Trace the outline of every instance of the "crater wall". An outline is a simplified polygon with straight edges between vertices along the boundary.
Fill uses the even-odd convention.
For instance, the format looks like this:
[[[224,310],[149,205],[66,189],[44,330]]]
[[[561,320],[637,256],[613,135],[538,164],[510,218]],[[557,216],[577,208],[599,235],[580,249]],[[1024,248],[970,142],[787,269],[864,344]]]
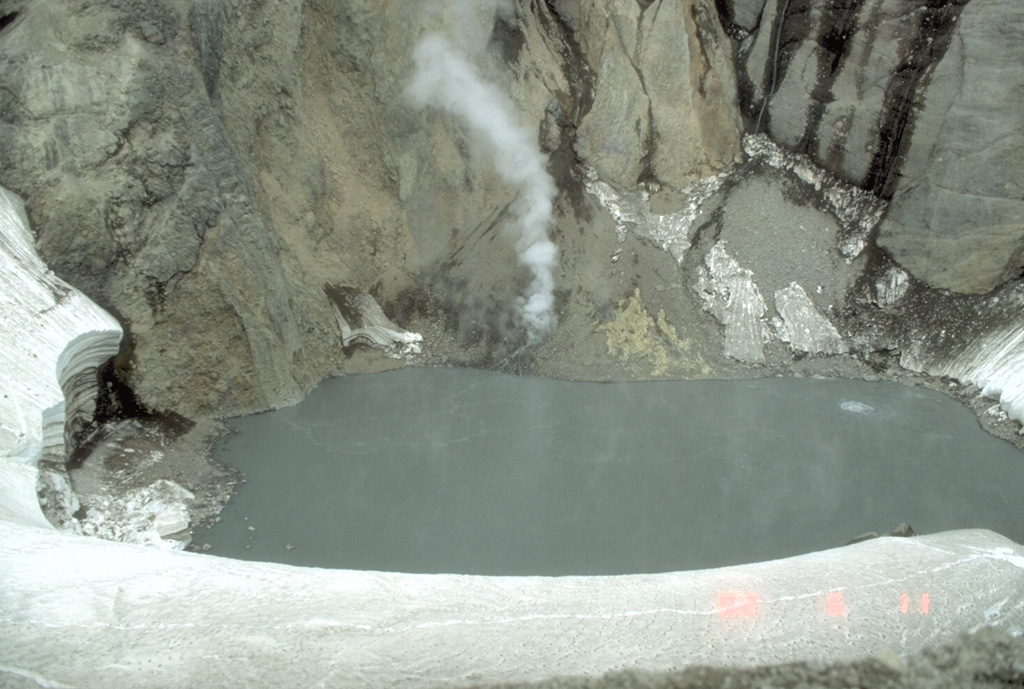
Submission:
[[[800,0],[633,0],[484,3],[471,12],[457,3],[185,0],[104,4],[38,0],[5,5],[0,41],[0,181],[24,197],[40,254],[54,270],[116,316],[127,334],[110,372],[148,409],[194,417],[239,414],[293,403],[325,377],[404,365],[386,354],[346,348],[325,285],[339,285],[371,294],[396,326],[425,336],[419,363],[500,366],[571,378],[726,377],[782,374],[895,375],[917,370],[950,375],[998,397],[1021,386],[1013,363],[980,377],[985,362],[954,366],[982,337],[1015,343],[1021,285],[1022,199],[1015,178],[1023,130],[1015,103],[1021,11],[1013,0],[835,2],[826,7]],[[558,189],[550,235],[559,249],[553,294],[560,327],[551,339],[510,361],[525,341],[513,311],[530,277],[508,233],[520,190],[501,176],[488,149],[451,114],[409,106],[412,46],[429,32],[466,46],[481,77],[511,98],[519,124],[533,135]],[[766,134],[789,160],[784,171],[742,141],[744,132]]]

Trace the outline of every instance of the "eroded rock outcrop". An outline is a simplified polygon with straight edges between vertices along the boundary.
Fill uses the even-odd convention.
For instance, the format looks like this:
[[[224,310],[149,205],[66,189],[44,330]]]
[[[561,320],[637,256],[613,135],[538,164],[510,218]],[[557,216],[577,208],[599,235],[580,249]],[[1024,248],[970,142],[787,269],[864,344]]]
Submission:
[[[933,286],[959,292],[984,293],[1005,282],[1024,276],[1024,182],[1020,179],[1024,164],[1024,115],[1019,95],[1024,89],[1024,4],[974,0],[964,7],[945,54],[935,66],[913,127],[913,141],[906,153],[893,196],[892,208],[881,228],[879,242],[909,271]]]
[[[413,112],[405,96],[414,39],[429,29],[470,50],[485,76],[512,95],[525,126],[535,132],[563,191],[571,194],[576,157],[630,187],[639,181],[677,186],[731,164],[739,152],[740,123],[728,47],[712,4],[704,0],[664,3],[513,3],[510,12],[454,15],[441,4],[307,1],[255,5],[227,0],[95,4],[39,0],[18,9],[0,37],[3,163],[0,179],[25,196],[43,254],[55,270],[119,316],[130,336],[115,368],[145,406],[193,415],[246,412],[292,402],[323,377],[373,363],[348,361],[337,345],[337,322],[320,285],[340,281],[375,294],[393,318],[441,320],[455,337],[476,333],[492,344],[519,337],[505,315],[526,275],[502,230],[516,195],[460,123],[437,111]],[[564,196],[559,213],[576,212]],[[484,38],[467,44],[468,31]]]
[[[742,126],[735,105],[735,85],[728,44],[712,4],[699,0],[677,2],[635,3],[582,3],[571,15],[578,27],[574,30],[584,58],[595,77],[593,101],[577,130],[576,149],[582,159],[593,166],[604,181],[631,186],[641,182],[664,183],[680,189],[696,179],[725,168],[738,157]]]
[[[223,126],[206,93],[182,6],[141,3],[118,5],[32,3],[4,32],[0,45],[7,66],[3,71],[4,181],[25,196],[41,253],[56,271],[118,314],[130,331],[124,364],[136,393],[146,404],[189,412],[255,408],[299,398],[303,390],[293,366],[302,346],[277,251],[277,240],[262,221],[249,182],[233,154]]]
[[[952,2],[853,0],[817,4],[802,0],[728,0],[731,26],[739,38],[740,76],[745,112],[755,131],[765,131],[789,149],[807,154],[819,165],[892,202],[878,241],[904,266],[931,286],[962,292],[982,293],[1018,276],[1024,266],[1024,191],[1015,178],[1024,162],[1020,154],[1024,117],[1017,101],[1024,78],[1019,66],[1023,58],[1024,6],[1003,0],[959,0]]]

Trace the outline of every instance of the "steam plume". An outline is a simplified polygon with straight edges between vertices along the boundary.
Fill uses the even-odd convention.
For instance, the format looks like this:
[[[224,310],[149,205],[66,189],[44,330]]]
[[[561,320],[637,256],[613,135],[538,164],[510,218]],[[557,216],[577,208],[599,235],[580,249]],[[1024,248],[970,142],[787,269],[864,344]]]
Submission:
[[[549,237],[556,187],[546,168],[547,158],[541,153],[531,132],[517,123],[515,106],[509,97],[482,77],[465,56],[438,34],[428,34],[419,42],[412,54],[415,66],[407,96],[415,108],[434,107],[456,116],[492,152],[494,168],[503,181],[518,188],[520,193],[513,207],[514,246],[520,263],[532,272],[532,281],[518,300],[519,315],[527,336],[527,344],[536,344],[554,331],[557,321],[554,311],[554,271],[557,265],[558,249]]]

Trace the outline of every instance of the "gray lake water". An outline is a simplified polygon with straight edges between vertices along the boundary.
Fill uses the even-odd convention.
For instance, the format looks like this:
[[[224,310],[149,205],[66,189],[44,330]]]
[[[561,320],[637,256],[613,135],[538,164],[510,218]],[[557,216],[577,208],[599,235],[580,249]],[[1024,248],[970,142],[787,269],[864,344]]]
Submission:
[[[698,569],[766,560],[840,546],[866,531],[885,532],[906,521],[919,533],[980,526],[1024,542],[1024,453],[982,431],[972,412],[939,393],[892,383],[798,379],[585,383],[512,376],[475,370],[410,368],[388,373],[328,380],[298,406],[229,421],[235,432],[219,445],[218,459],[245,472],[247,481],[223,512],[221,524],[196,532],[196,543],[210,543],[214,555],[322,567],[396,571],[518,575],[613,574]]]

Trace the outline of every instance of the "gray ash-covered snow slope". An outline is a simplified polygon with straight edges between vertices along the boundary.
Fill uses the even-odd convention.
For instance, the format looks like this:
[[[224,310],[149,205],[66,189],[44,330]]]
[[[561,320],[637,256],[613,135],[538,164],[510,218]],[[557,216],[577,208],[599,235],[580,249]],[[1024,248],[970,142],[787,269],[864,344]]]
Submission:
[[[0,527],[0,542],[6,570],[2,601],[0,674],[78,687],[424,687],[485,682],[537,680],[556,675],[597,674],[624,668],[664,671],[692,665],[740,666],[805,660],[834,661],[886,654],[914,654],[929,646],[953,641],[961,632],[991,624],[1019,634],[1024,626],[1024,549],[988,531],[962,531],[917,538],[885,538],[788,560],[697,572],[611,577],[477,577],[326,570],[244,562],[188,553],[158,551],[61,534],[5,522]]]
[[[555,675],[596,674],[623,668],[664,671],[695,664],[742,665],[913,653],[983,626],[995,626],[1018,636],[1024,632],[1024,548],[988,531],[961,531],[914,538],[881,538],[840,549],[760,564],[693,572],[615,577],[480,577],[327,570],[245,562],[106,541],[59,532],[44,519],[35,494],[45,423],[59,422],[62,397],[53,383],[95,362],[79,355],[83,334],[99,348],[115,346],[120,333],[101,310],[39,268],[14,197],[5,193],[2,232],[8,289],[3,293],[5,318],[37,333],[32,346],[15,346],[24,333],[5,329],[4,388],[41,400],[35,408],[4,407],[0,484],[0,550],[4,584],[0,591],[0,674],[6,686],[105,687],[234,686],[267,687],[420,687],[487,682],[538,680]],[[60,285],[72,310],[54,304],[52,286]]]

